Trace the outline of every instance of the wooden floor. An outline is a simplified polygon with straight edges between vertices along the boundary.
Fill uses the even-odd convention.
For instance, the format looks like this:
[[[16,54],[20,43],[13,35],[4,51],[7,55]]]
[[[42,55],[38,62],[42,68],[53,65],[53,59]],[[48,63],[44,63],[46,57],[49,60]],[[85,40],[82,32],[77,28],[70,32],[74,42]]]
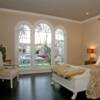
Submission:
[[[14,88],[12,89],[10,89],[9,85],[10,87],[10,85],[9,81],[0,81],[0,100],[71,100],[70,98],[72,94],[72,92],[71,92],[66,89],[62,87],[59,89],[56,88],[50,84],[51,80],[51,74],[49,73],[45,74],[26,75],[20,76],[20,79],[18,84],[15,78],[14,83]],[[85,95],[85,92],[80,92],[82,93],[79,93],[76,99],[77,100],[88,100]]]

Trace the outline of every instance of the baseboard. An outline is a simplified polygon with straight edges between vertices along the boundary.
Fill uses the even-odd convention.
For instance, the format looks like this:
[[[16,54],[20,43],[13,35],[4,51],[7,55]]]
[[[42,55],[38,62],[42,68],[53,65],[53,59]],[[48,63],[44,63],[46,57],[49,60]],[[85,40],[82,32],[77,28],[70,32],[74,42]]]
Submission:
[[[23,74],[28,74],[41,73],[46,73],[51,72],[51,68],[33,68],[29,69],[20,69],[20,72],[18,73]]]

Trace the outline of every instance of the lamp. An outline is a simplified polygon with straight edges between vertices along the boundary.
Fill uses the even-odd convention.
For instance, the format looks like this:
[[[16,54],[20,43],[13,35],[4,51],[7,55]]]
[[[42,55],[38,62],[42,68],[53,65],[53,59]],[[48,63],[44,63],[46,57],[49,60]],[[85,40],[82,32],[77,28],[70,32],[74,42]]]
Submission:
[[[95,49],[93,48],[87,48],[87,52],[88,54],[95,53]]]
[[[89,59],[90,61],[94,61],[95,59],[95,49],[93,48],[87,48],[87,54],[89,55]]]

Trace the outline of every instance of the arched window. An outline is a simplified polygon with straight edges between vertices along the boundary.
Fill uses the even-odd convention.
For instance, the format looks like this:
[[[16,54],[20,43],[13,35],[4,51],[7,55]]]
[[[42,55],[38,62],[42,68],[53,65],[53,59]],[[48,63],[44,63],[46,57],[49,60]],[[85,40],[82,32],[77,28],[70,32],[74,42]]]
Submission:
[[[29,67],[31,64],[31,29],[29,25],[25,23],[21,23],[17,25],[16,32],[17,36],[16,34],[17,38],[17,60],[19,64],[19,67],[24,67],[22,68],[27,67]]]
[[[25,22],[19,23],[16,28],[16,37],[15,35],[16,40],[15,44],[16,48],[16,55],[17,63],[18,63],[20,68],[25,68],[36,67],[41,68],[42,66],[45,67],[58,64],[64,64],[65,59],[64,50],[64,41],[65,43],[64,34],[65,32],[63,28],[61,27],[57,27],[55,31],[52,26],[52,25],[45,21],[40,21],[34,25],[33,29],[32,28],[32,27],[29,23]],[[35,30],[33,31],[31,30]]]
[[[35,65],[50,66],[51,64],[51,47],[52,43],[51,42],[52,38],[51,35],[52,35],[50,26],[48,24],[44,23],[40,23],[36,25],[35,30]]]
[[[60,28],[57,28],[55,31],[55,64],[64,64],[64,30]]]

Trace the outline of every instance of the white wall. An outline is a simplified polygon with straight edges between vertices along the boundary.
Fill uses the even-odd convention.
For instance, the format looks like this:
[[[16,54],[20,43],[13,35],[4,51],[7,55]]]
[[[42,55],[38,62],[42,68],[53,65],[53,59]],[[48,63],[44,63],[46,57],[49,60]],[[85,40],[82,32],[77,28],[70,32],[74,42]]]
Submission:
[[[66,51],[65,55],[67,56],[66,62],[72,64],[79,65],[77,64],[82,64],[82,57],[81,53],[82,49],[82,37],[83,39],[81,32],[81,27],[80,23],[74,22],[75,21],[62,20],[58,19],[44,16],[34,15],[27,13],[29,14],[24,13],[12,12],[8,11],[4,11],[0,10],[0,43],[4,44],[7,48],[7,57],[10,58],[13,62],[14,64],[14,60],[15,56],[14,53],[15,45],[14,40],[15,32],[15,28],[18,22],[19,23],[21,21],[27,21],[31,23],[33,26],[37,21],[41,20],[45,20],[49,22],[54,26],[52,27],[56,27],[58,25],[63,26],[65,28],[66,32],[65,36],[66,42]]]
[[[94,18],[90,20],[83,23],[82,26],[83,41],[82,45],[83,43],[82,55],[83,59],[83,63],[87,58],[87,55],[86,50],[88,47],[92,47],[96,48],[96,56],[98,57],[99,54],[100,56],[100,19],[99,21],[97,17],[95,18]]]

